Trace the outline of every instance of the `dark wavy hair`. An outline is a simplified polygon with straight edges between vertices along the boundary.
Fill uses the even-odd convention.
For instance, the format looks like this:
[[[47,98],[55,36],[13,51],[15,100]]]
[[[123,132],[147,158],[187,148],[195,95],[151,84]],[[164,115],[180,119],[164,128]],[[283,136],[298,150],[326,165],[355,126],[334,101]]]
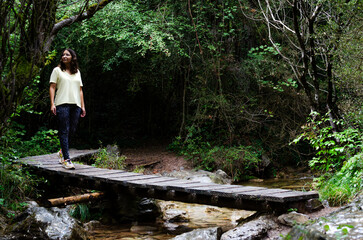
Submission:
[[[62,56],[64,52],[64,51],[68,50],[72,57],[72,59],[70,65],[70,72],[73,74],[77,73],[79,68],[77,59],[77,55],[76,55],[75,51],[69,48],[67,48],[63,50],[60,58],[60,63],[59,61],[58,67],[60,67],[62,71],[65,71],[66,69],[66,67],[62,60]]]

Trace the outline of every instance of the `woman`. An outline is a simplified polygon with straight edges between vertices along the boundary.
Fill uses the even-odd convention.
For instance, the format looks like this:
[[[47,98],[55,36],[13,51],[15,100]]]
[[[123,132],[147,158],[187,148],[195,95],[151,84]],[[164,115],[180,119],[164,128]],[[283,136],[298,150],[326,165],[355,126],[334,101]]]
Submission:
[[[79,117],[85,117],[86,113],[82,87],[83,85],[80,72],[78,66],[76,52],[69,48],[62,51],[60,62],[56,68],[54,68],[50,78],[50,90],[49,88],[51,107],[50,109],[53,114],[57,116],[59,128],[59,137],[61,146],[61,150],[58,154],[60,158],[60,162],[65,169],[75,169],[74,165],[71,161],[69,155],[69,141],[70,137],[75,131],[78,123]]]

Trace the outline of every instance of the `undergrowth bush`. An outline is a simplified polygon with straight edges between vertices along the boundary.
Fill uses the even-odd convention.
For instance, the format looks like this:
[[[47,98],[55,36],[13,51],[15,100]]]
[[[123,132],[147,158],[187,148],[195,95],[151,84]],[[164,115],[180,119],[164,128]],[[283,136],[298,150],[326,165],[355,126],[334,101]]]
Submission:
[[[331,205],[341,205],[350,201],[358,193],[362,191],[363,171],[363,167],[362,152],[363,142],[361,130],[357,128],[347,127],[342,120],[333,121],[340,131],[333,131],[328,114],[322,117],[314,111],[309,118],[307,123],[303,128],[303,133],[293,141],[296,143],[305,139],[316,151],[316,156],[308,163],[313,170],[316,170],[322,175],[315,180],[316,186],[322,199],[328,200]]]
[[[37,190],[36,186],[39,182],[43,180],[31,174],[22,168],[19,164],[15,164],[9,165],[2,164],[0,168],[0,205],[6,208],[14,211],[23,210],[26,205],[24,202],[27,197],[39,197],[40,192]],[[13,217],[12,215],[7,217]]]
[[[363,146],[362,134],[360,129],[346,127],[343,120],[335,120],[334,122],[341,131],[334,131],[330,123],[329,115],[321,116],[316,112],[312,112],[310,117],[308,118],[308,122],[303,128],[303,133],[292,142],[297,143],[302,140],[306,140],[316,151],[316,155],[313,159],[309,161],[309,164],[312,169],[317,170],[321,173],[339,171],[346,160],[360,152]]]
[[[58,151],[60,149],[60,145],[57,134],[59,132],[56,130],[41,128],[34,136],[29,139],[24,139],[26,132],[23,125],[18,124],[13,121],[12,125],[3,136],[0,137],[0,161],[9,161],[17,159],[23,157],[46,154]]]
[[[363,190],[363,151],[348,160],[343,166],[340,171],[332,175],[324,176],[318,178],[317,183],[317,187],[319,188],[320,198],[326,200],[333,206],[337,206],[342,205],[347,203],[355,197],[359,192]]]
[[[115,169],[123,169],[125,168],[125,164],[126,156],[121,155],[121,157],[118,152],[108,151],[107,148],[103,148],[101,147],[97,153],[94,156],[95,163],[93,165],[100,168]]]
[[[86,204],[76,204],[72,206],[69,213],[72,217],[77,219],[84,223],[90,220],[91,220],[91,216],[89,208],[90,207]]]
[[[40,193],[36,187],[39,182],[43,182],[44,180],[31,174],[19,164],[14,161],[20,158],[28,156],[46,154],[57,151],[60,148],[57,136],[57,131],[42,129],[29,139],[24,139],[26,132],[23,126],[12,121],[11,127],[0,138],[0,205],[12,210],[21,210],[24,206],[25,197],[37,197]]]
[[[204,140],[203,135],[199,134],[197,129],[193,128],[188,128],[189,132],[186,138],[182,139],[179,135],[169,146],[169,149],[185,157],[189,160],[193,161],[193,165],[198,168],[210,171],[221,169],[227,173],[235,181],[245,180],[252,177],[258,169],[262,153],[262,151],[249,146],[225,146],[217,145],[208,141]]]

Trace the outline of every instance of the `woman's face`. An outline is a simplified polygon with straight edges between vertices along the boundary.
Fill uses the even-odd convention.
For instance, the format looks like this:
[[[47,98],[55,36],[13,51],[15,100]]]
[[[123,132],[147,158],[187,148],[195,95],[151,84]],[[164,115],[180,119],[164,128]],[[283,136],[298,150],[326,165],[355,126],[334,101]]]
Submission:
[[[67,65],[68,63],[69,65],[72,59],[72,56],[70,52],[67,50],[65,50],[62,55],[62,62]]]

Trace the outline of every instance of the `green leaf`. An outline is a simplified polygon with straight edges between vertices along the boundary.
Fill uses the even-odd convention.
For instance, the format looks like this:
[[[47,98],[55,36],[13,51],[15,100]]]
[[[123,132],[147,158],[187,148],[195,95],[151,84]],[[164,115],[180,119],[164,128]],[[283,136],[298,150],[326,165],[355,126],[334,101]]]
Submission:
[[[329,225],[324,225],[324,229],[326,232],[330,230],[330,229]]]

